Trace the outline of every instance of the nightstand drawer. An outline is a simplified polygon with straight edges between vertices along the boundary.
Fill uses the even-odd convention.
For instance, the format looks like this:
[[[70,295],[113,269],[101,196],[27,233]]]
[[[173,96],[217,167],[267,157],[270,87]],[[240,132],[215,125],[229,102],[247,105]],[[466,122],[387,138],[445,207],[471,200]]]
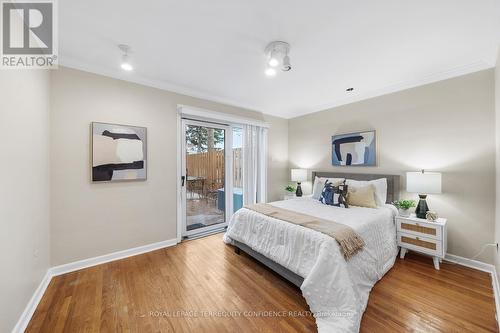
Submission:
[[[430,222],[418,222],[414,220],[399,218],[397,218],[397,230],[401,232],[418,236],[440,240],[442,239],[442,230],[441,226],[436,224],[434,225]]]
[[[430,238],[417,236],[413,234],[410,234],[402,232],[398,232],[398,245],[408,249],[417,251],[433,255],[442,257],[443,255],[442,242],[438,240]]]

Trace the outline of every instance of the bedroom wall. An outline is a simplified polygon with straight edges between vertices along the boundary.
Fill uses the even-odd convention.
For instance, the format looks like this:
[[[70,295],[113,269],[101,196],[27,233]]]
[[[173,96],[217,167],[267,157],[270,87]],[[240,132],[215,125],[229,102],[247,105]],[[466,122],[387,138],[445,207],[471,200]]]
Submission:
[[[0,234],[0,261],[2,265],[0,272],[0,332],[11,332],[49,267],[49,109],[49,72],[41,70],[3,70],[0,76],[0,140],[1,154],[0,173],[2,177],[2,184],[0,188],[0,219],[2,223],[2,230]]]
[[[495,117],[494,94],[494,70],[488,70],[434,83],[292,119],[289,122],[289,152],[290,166],[325,171],[402,174],[421,169],[440,171],[443,175],[443,194],[428,196],[429,207],[448,219],[448,252],[459,256],[470,257],[476,254],[483,244],[494,242],[495,208]],[[346,133],[374,128],[377,132],[378,167],[332,167],[331,162],[331,136],[335,133]],[[478,259],[492,264],[494,250],[490,248]],[[416,198],[411,194],[403,193],[404,197]],[[402,177],[402,190],[406,180]],[[310,183],[304,187],[310,191]]]
[[[268,132],[268,202],[282,200],[284,193],[284,189],[289,182],[290,177],[288,165],[288,121],[289,120],[268,115],[264,115],[264,120],[270,124]]]
[[[52,72],[51,117],[51,222],[51,256],[52,266],[152,243],[176,238],[176,111],[177,103],[264,120],[264,116],[260,113],[198,99],[68,68],[62,68]],[[92,121],[99,121],[148,127],[148,180],[144,182],[94,184],[90,182],[89,137],[89,126]],[[270,123],[269,154],[278,157],[269,160],[269,200],[277,200],[275,188],[288,172],[287,153],[283,151],[287,140],[287,120],[274,117],[266,116],[265,120]]]
[[[495,232],[495,242],[500,244],[500,47],[499,47],[497,60],[495,70],[495,112],[496,120],[495,118],[496,138],[496,209]],[[494,264],[495,263],[497,274],[500,274],[500,253],[496,252]]]

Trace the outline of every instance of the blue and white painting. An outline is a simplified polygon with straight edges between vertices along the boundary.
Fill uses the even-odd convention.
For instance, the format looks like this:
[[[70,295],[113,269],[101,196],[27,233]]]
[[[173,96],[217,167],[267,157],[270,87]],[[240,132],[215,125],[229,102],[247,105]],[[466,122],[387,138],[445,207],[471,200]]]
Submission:
[[[373,131],[358,132],[349,134],[335,135],[332,138],[332,165],[337,166],[376,166],[376,137],[374,129]]]

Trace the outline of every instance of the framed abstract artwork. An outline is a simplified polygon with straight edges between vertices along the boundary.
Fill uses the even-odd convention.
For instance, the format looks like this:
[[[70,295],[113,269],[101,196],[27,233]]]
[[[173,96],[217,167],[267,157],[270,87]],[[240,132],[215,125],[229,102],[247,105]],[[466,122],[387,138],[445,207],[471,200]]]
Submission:
[[[358,132],[353,133],[336,135],[332,136],[332,165],[337,166],[376,166],[376,133],[374,129],[370,131]]]
[[[143,127],[93,122],[91,125],[91,146],[92,150],[91,155],[91,177],[93,182],[125,181],[130,180],[147,180],[147,129]]]

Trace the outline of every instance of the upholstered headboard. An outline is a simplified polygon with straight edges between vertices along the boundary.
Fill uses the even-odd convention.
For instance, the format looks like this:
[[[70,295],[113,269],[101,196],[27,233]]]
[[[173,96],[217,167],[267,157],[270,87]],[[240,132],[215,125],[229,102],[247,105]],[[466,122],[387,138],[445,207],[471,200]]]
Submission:
[[[378,179],[383,178],[387,178],[387,203],[390,203],[394,201],[399,199],[400,189],[400,176],[398,175],[369,174],[353,173],[326,172],[319,171],[312,171],[312,181],[314,182],[315,177],[334,178],[341,178],[357,180],[365,181]]]

